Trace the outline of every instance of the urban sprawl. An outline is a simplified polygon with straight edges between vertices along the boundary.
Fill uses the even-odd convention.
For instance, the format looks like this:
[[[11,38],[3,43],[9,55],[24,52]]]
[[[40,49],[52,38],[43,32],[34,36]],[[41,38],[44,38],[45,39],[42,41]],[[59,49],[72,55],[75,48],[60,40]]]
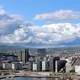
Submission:
[[[63,74],[64,72],[64,74],[68,73],[68,74],[72,73],[73,74],[80,75],[80,48],[78,47],[73,47],[69,48],[49,48],[45,49],[45,48],[41,49],[37,49],[29,48],[31,49],[27,48],[29,49],[23,49],[7,50],[0,50],[0,74],[2,74],[2,72],[9,70],[17,72],[22,71],[32,72],[37,73],[39,72],[44,73],[46,72],[47,74],[49,73],[50,76],[51,74],[49,72],[51,72],[55,74],[59,73]],[[6,73],[8,73],[7,71]]]

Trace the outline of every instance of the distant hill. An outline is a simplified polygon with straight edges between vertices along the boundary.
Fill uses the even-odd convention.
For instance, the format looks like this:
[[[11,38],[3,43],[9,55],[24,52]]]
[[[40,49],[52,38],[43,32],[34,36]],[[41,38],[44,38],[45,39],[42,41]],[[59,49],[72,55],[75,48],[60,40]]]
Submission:
[[[7,45],[0,45],[0,50],[10,50],[19,49],[23,48],[21,46],[17,46]]]

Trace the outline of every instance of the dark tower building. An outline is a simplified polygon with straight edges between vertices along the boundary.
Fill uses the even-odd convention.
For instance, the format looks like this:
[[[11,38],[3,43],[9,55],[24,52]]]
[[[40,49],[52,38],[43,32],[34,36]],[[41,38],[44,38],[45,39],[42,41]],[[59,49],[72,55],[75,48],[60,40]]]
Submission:
[[[25,62],[28,62],[30,57],[29,53],[29,49],[25,49]]]
[[[56,61],[60,60],[60,58],[58,57],[51,57],[50,60],[50,71],[56,72],[55,71]]]
[[[58,61],[57,62],[57,68],[58,72],[66,72],[66,70],[65,66],[67,61],[65,60],[60,60]]]
[[[20,53],[20,59],[22,62],[22,50]]]

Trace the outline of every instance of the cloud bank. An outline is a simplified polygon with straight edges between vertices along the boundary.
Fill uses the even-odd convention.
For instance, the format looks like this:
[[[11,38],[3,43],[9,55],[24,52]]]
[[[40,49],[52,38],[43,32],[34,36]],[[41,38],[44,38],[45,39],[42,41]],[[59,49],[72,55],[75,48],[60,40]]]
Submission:
[[[42,45],[40,44],[45,45],[54,45],[62,43],[62,42],[76,40],[74,39],[80,38],[80,24],[78,23],[79,24],[67,23],[59,23],[53,24],[55,23],[51,24],[45,24],[41,26],[33,25],[30,23],[24,23],[22,16],[18,15],[11,14],[11,15],[7,13],[6,12],[2,7],[0,10],[0,44],[10,44],[14,45],[15,44],[20,44],[18,45],[24,44],[28,45],[32,44],[37,45],[35,44]],[[49,16],[48,15],[47,13],[46,16],[45,15],[44,13],[44,15],[45,17],[42,17],[41,19],[51,18],[66,19],[70,17],[68,16],[72,16],[69,18],[73,18],[75,19],[80,17],[78,14],[79,13],[75,13],[71,11],[59,11],[59,13],[57,12],[52,14],[51,12],[52,15]],[[39,16],[36,18],[39,19]],[[50,17],[52,16],[53,16],[54,17]]]
[[[62,42],[69,40],[73,40],[77,38],[80,38],[80,24],[76,24],[64,23],[58,23],[56,24],[51,24],[40,26],[27,26],[23,24],[24,25],[20,25],[20,28],[17,29],[12,33],[5,35],[1,35],[0,38],[0,43],[27,43],[42,44],[54,44]]]

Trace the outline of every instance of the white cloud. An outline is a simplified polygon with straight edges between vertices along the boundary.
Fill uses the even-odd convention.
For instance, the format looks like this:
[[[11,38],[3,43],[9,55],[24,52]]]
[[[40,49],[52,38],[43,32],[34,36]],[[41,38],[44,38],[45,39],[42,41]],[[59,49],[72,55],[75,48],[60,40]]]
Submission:
[[[0,39],[0,43],[26,43],[27,45],[27,43],[42,44],[55,44],[69,40],[75,40],[76,38],[80,38],[80,24],[76,24],[66,23],[58,23],[56,24],[51,24],[40,26],[27,26],[23,25],[23,27],[21,27],[14,31],[15,32],[4,36],[1,36]]]
[[[40,26],[33,25],[30,23],[24,23],[23,18],[23,17],[19,15],[7,14],[7,13],[3,8],[1,9],[0,10],[2,10],[0,17],[0,43],[4,44],[5,43],[12,44],[16,43],[16,44],[18,43],[19,44],[23,43],[21,44],[45,44],[50,45],[50,44],[52,45],[60,43],[66,41],[71,40],[75,40],[76,38],[80,38],[80,24],[63,23],[49,24],[45,25],[47,24]],[[62,11],[58,13],[57,11],[55,14],[55,18],[58,17],[56,18],[61,19],[59,15],[62,15],[63,16],[62,19],[67,19],[65,18],[70,17],[68,15],[73,13],[73,16],[76,18],[74,19],[79,18],[77,15],[74,15],[79,13],[74,13],[70,11],[67,11],[67,15],[65,10],[63,13],[65,13],[64,17],[62,14]],[[46,17],[45,18],[46,20]]]
[[[0,15],[5,15],[6,13],[6,12],[3,7],[0,6]]]
[[[5,35],[1,36],[1,41],[4,43],[15,43],[16,42],[17,43],[25,38],[27,35],[23,29],[22,28],[20,29],[15,30],[13,34],[9,34],[4,36]]]
[[[9,16],[15,20],[23,20],[24,17],[20,15],[13,14]]]
[[[21,24],[22,21],[23,23],[23,17],[19,15],[12,14],[8,14],[5,10],[4,8],[0,8],[0,35],[5,34],[11,33],[12,32],[17,28],[19,24]]]
[[[49,13],[37,14],[35,17],[35,19],[44,20],[48,19],[51,20],[63,20],[76,19],[80,19],[80,12],[79,11],[65,10],[58,10],[60,11],[56,11]]]

